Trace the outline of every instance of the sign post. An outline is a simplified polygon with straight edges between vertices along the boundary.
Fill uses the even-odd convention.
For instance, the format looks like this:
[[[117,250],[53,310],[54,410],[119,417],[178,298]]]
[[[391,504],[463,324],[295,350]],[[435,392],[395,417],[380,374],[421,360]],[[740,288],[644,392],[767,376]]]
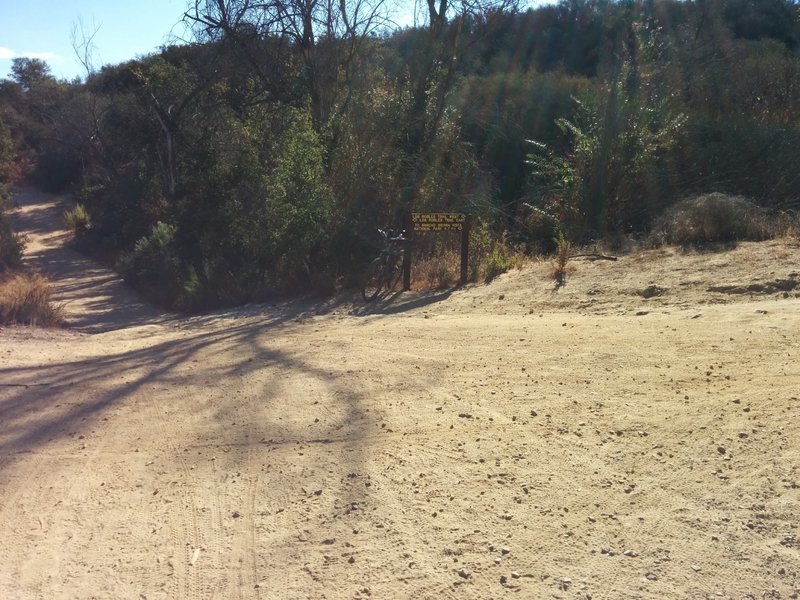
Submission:
[[[469,241],[471,224],[471,217],[466,215],[461,232],[461,259],[460,282],[461,285],[465,285],[467,281],[468,275]]]
[[[402,270],[403,268],[403,291],[409,291],[411,286],[410,282],[411,268],[411,249],[413,241],[413,228],[412,213],[407,212],[404,217],[404,226],[405,236],[403,259]]]

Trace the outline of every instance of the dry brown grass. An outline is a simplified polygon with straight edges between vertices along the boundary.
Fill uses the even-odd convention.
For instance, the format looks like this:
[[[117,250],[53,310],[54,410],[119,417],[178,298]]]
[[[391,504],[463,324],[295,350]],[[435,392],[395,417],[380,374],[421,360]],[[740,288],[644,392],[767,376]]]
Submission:
[[[511,246],[504,238],[493,243],[482,252],[472,252],[469,258],[468,281],[490,281],[499,275],[513,269],[518,269],[531,261],[521,249]],[[448,289],[458,284],[460,280],[460,251],[453,249],[446,249],[433,256],[415,262],[412,268],[412,289]]]
[[[38,274],[20,273],[6,273],[0,280],[0,324],[17,324],[50,327],[60,326],[63,322],[63,307],[52,302],[52,290],[47,280]]]
[[[412,289],[446,289],[452,287],[460,280],[460,254],[453,250],[447,250],[434,256],[418,261],[412,268]]]
[[[656,243],[666,243],[684,246],[699,246],[718,243],[734,243],[740,241],[759,241],[796,235],[800,225],[797,215],[791,213],[770,211],[753,203],[743,197],[711,192],[679,202],[666,211],[657,224],[652,237]]]
[[[557,283],[563,285],[565,281],[567,270],[567,265],[571,249],[571,245],[565,236],[563,232],[560,232],[557,240],[557,249],[554,263],[553,276]]]

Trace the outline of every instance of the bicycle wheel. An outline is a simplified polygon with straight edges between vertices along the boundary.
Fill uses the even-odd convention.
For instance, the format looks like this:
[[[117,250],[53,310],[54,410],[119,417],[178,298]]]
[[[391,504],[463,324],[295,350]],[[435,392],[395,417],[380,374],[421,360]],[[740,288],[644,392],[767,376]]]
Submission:
[[[366,274],[362,288],[362,296],[365,301],[369,302],[375,300],[378,296],[383,285],[384,273],[384,261],[380,256],[371,262],[367,269]]]
[[[393,256],[387,264],[385,274],[385,282],[387,290],[394,291],[397,287],[402,275],[403,270],[402,265],[402,257]]]

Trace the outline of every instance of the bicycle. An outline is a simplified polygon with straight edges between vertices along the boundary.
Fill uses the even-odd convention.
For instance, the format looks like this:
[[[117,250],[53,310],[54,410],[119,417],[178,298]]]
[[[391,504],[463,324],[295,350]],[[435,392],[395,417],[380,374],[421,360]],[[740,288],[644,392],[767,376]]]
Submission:
[[[382,238],[382,246],[379,256],[373,260],[367,268],[361,293],[364,300],[368,302],[375,300],[384,288],[389,291],[393,290],[397,285],[402,274],[403,257],[405,250],[405,239],[403,230],[396,236],[393,230],[387,230],[377,229]]]

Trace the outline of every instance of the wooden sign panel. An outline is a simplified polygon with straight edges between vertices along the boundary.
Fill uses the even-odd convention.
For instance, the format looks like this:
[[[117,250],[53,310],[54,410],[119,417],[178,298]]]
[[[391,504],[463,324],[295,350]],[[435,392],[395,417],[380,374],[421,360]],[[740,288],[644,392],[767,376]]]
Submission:
[[[412,213],[411,218],[414,231],[463,231],[466,215],[461,213]]]

